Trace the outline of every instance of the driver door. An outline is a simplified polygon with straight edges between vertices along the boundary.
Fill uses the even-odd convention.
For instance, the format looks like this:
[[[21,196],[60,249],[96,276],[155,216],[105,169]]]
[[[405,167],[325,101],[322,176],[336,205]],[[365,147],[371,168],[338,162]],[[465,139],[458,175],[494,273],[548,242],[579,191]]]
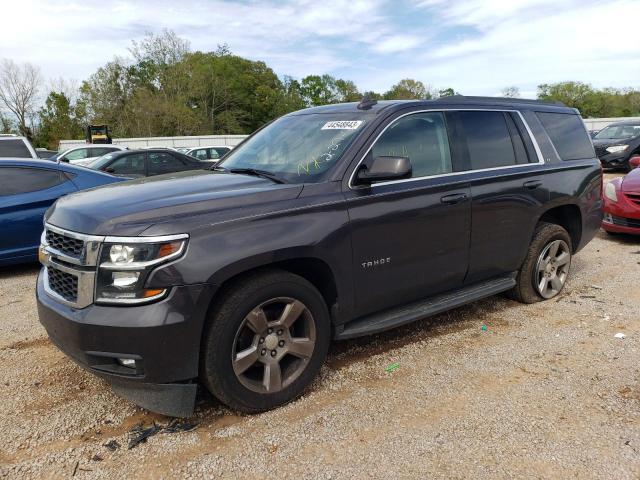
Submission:
[[[346,194],[351,226],[356,317],[461,287],[468,267],[471,216],[470,189],[463,175],[455,175],[455,159],[451,148],[444,113],[431,111],[414,113],[400,117],[389,125],[371,147],[367,155],[376,156],[407,156],[412,164],[412,178],[375,183],[370,186],[350,186]]]

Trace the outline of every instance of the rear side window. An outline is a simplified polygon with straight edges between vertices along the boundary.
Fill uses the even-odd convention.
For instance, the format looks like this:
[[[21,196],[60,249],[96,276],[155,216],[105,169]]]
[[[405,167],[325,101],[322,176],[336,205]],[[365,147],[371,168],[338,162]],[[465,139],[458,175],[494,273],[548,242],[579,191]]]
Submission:
[[[177,172],[185,169],[185,163],[181,160],[167,153],[155,153],[149,153],[149,162],[148,169],[149,175],[159,175],[161,174]]]
[[[46,169],[15,167],[0,167],[0,196],[5,196],[31,192],[48,189],[58,185],[68,180],[61,172]]]
[[[23,141],[19,139],[12,139],[8,140],[0,140],[0,157],[27,158],[32,158],[31,153]]]
[[[458,120],[462,127],[466,138],[472,171],[505,166],[511,166],[517,164],[510,132],[503,112],[481,111],[462,111],[457,113]]]
[[[573,160],[596,157],[590,138],[588,136],[582,120],[578,115],[542,112],[535,112],[553,143],[559,156],[563,160]]]
[[[120,157],[115,160],[106,167],[105,171],[118,175],[145,175],[145,153],[139,153],[137,154],[132,154]]]

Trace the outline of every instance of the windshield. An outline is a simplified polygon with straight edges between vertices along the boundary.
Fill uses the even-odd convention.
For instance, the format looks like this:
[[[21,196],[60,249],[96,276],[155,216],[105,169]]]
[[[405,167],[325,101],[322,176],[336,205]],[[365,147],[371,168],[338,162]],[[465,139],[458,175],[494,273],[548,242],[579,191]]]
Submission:
[[[99,170],[107,164],[114,158],[115,154],[114,153],[110,153],[99,157],[86,165],[87,167],[92,169]]]
[[[634,137],[640,135],[640,125],[613,125],[605,128],[596,134],[595,139],[607,139],[611,140],[616,139],[626,139]]]
[[[288,183],[314,183],[320,181],[324,173],[338,161],[347,147],[372,118],[374,114],[357,112],[356,113],[320,114],[307,114],[282,117],[258,132],[238,147],[230,152],[217,164],[225,169],[254,169],[268,172]]]

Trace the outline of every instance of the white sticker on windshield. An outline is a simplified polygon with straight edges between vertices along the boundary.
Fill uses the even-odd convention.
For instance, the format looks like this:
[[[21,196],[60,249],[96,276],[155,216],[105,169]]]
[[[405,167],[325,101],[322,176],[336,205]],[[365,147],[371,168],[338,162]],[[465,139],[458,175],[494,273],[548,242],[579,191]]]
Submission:
[[[358,129],[363,122],[361,119],[357,121],[334,121],[326,122],[322,128],[322,130],[328,130],[332,129],[341,130],[353,130]]]

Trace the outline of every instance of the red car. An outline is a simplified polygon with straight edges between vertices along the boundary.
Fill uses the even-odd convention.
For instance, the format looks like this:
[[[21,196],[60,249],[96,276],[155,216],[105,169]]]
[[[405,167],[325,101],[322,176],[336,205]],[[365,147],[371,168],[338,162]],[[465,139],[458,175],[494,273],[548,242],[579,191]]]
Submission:
[[[624,177],[617,178],[607,183],[604,189],[604,217],[602,225],[607,232],[614,233],[627,233],[640,235],[640,168],[636,168]]]

